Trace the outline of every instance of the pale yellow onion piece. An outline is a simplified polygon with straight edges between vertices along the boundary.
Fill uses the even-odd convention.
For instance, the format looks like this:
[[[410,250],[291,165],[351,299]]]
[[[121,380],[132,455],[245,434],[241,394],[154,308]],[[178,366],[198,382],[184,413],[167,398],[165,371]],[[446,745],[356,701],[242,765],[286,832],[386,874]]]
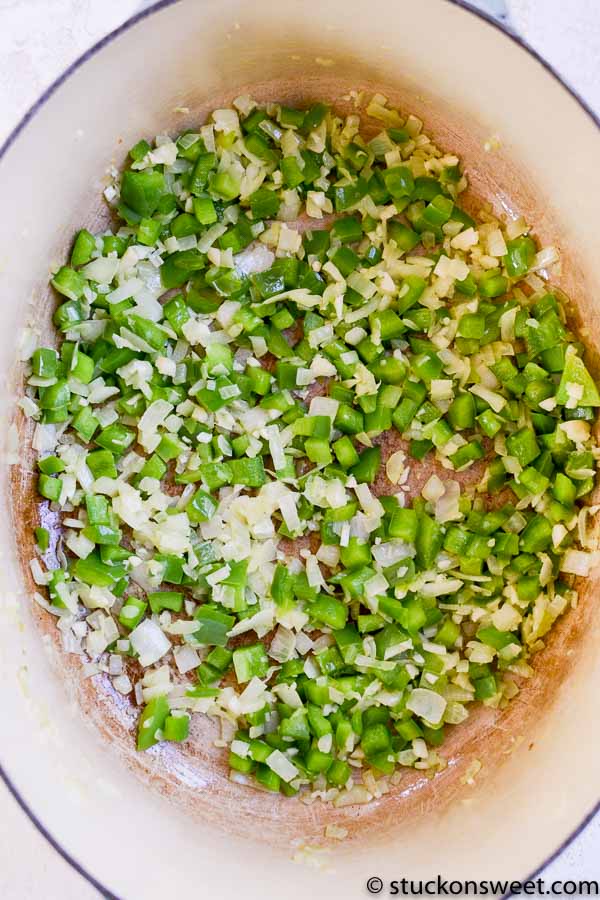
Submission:
[[[446,707],[446,700],[439,694],[431,690],[420,688],[416,688],[410,694],[405,705],[409,710],[433,725],[441,723]]]

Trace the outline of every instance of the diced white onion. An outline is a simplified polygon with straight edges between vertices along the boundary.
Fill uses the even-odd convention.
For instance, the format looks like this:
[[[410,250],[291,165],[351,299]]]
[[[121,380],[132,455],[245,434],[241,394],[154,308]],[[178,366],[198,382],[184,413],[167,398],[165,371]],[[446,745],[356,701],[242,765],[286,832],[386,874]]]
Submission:
[[[152,665],[160,659],[170,650],[171,646],[170,642],[164,633],[157,624],[150,619],[145,619],[130,633],[129,637],[133,648],[139,654],[140,660],[140,664],[144,667]]]
[[[431,690],[420,688],[416,688],[410,694],[406,702],[406,707],[411,711],[431,724],[439,724],[442,720],[447,704],[445,699],[439,694]]]
[[[293,763],[279,750],[275,750],[264,760],[270,769],[276,773],[282,780],[288,783],[298,776],[299,771]]]
[[[591,570],[600,564],[600,552],[596,551],[590,552],[570,548],[565,553],[561,561],[560,570],[565,573],[582,576],[588,576]]]
[[[500,412],[506,404],[506,399],[500,394],[483,386],[482,384],[474,384],[469,387],[470,392],[484,400],[492,409],[496,413]]]

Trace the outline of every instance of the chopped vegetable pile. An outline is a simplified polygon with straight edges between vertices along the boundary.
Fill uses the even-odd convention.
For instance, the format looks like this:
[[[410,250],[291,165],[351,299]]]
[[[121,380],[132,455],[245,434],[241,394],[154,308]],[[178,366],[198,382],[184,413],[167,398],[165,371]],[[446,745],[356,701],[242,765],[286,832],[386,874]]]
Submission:
[[[600,396],[565,317],[564,298],[539,276],[559,258],[554,248],[538,249],[523,219],[502,223],[484,210],[476,222],[458,202],[467,184],[458,159],[437,149],[413,115],[405,119],[376,94],[365,111],[380,132],[363,140],[358,114],[342,119],[320,102],[304,111],[241,97],[196,131],[135,144],[121,177],[115,170],[105,195],[117,218],[114,231],[77,234],[69,261],[50,280],[61,301],[54,315],[60,348],[40,347],[31,354],[22,409],[34,420],[43,520],[60,522],[59,530],[37,527],[33,575],[49,592],[35,599],[57,616],[66,651],[85,655],[85,674],[107,673],[115,689],[141,706],[137,744],[144,751],[160,741],[185,741],[195,711],[220,719],[232,779],[268,789],[346,804],[368,801],[400,777],[404,767],[435,770],[445,765],[441,748],[448,728],[465,721],[473,702],[502,708],[531,670],[529,661],[560,614],[577,601],[572,575],[586,575],[597,558],[588,523],[599,449],[591,432]]]

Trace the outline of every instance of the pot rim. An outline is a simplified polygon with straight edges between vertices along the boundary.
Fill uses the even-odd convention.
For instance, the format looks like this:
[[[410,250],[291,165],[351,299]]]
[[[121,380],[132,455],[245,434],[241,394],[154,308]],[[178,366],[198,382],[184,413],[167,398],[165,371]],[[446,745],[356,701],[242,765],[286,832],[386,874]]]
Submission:
[[[157,0],[146,8],[136,13],[95,43],[72,62],[42,93],[30,107],[0,146],[0,162],[21,133],[63,83],[67,81],[80,67],[118,37],[146,19],[163,9],[174,5],[182,0]],[[600,118],[578,91],[563,78],[549,61],[507,25],[480,9],[474,7],[466,0],[442,0],[476,17],[502,34],[539,63],[546,71],[576,102],[600,131]],[[65,849],[60,842],[46,827],[15,786],[0,759],[0,779],[33,825],[52,847],[75,871],[107,900],[123,900],[110,891]],[[526,877],[523,882],[534,880],[549,865],[558,858],[569,845],[578,837],[600,810],[600,797],[579,824],[539,866]],[[512,895],[505,893],[501,900]]]

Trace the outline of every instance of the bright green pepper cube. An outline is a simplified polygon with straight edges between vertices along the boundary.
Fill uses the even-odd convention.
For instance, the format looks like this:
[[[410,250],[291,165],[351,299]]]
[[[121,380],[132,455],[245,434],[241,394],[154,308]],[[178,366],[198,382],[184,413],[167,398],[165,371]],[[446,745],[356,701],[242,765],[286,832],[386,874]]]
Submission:
[[[306,741],[310,739],[310,733],[307,718],[307,713],[305,708],[293,710],[292,714],[282,719],[279,728],[279,733],[282,738],[290,739],[296,742],[302,741]]]
[[[86,507],[89,523],[93,525],[105,525],[110,523],[110,514],[108,500],[103,495],[87,494],[85,498]]]
[[[186,509],[187,515],[191,522],[196,523],[208,521],[213,517],[217,508],[217,503],[211,495],[201,489],[198,489],[187,504]]]
[[[371,767],[377,771],[385,775],[391,775],[394,771],[396,766],[395,759],[389,752],[382,752],[369,757],[368,762]]]
[[[163,349],[168,337],[164,329],[151,320],[136,314],[128,314],[127,319],[127,323],[130,329],[139,337],[152,347],[153,350],[159,351]]]
[[[420,598],[414,597],[407,600],[403,601],[403,611],[399,619],[400,623],[410,634],[414,634],[426,625],[427,619],[427,613]],[[379,607],[383,610],[383,605]]]
[[[236,676],[238,683],[242,684],[248,682],[254,677],[263,678],[266,674],[269,668],[269,660],[265,649],[263,643],[255,643],[255,644],[239,648],[233,651],[233,663]]]
[[[399,250],[405,253],[409,252],[414,249],[421,240],[421,236],[415,231],[399,221],[393,219],[388,221],[388,239],[395,242]]]
[[[485,317],[477,313],[468,313],[461,317],[458,324],[458,334],[463,337],[470,339],[480,340],[483,336],[485,331]]]
[[[502,429],[504,423],[500,417],[490,409],[486,409],[481,414],[477,416],[477,421],[479,424],[482,431],[487,437],[492,438]]]
[[[538,577],[534,575],[520,578],[516,585],[517,594],[520,600],[529,603],[534,601],[540,593],[541,587]]]
[[[132,630],[140,623],[145,616],[147,608],[147,603],[136,597],[131,596],[125,600],[118,617],[120,624],[127,629]]]
[[[553,483],[552,492],[556,500],[565,506],[571,507],[575,501],[577,492],[575,484],[565,474],[558,472]]]
[[[71,395],[67,382],[59,379],[56,383],[44,389],[40,394],[39,404],[41,409],[48,410],[58,410],[63,408],[69,403]]]
[[[281,778],[265,764],[259,764],[256,771],[256,780],[266,789],[273,792],[279,792],[281,785]]]
[[[498,533],[494,539],[494,555],[501,557],[507,557],[516,556],[519,551],[519,536],[516,534],[510,534]]]
[[[242,757],[230,751],[228,759],[228,763],[231,769],[246,774],[250,774],[254,768],[254,761],[249,757]]]
[[[479,441],[473,440],[459,448],[450,458],[455,468],[458,470],[469,465],[475,460],[483,458],[485,454],[483,447]]]
[[[96,250],[96,239],[88,230],[83,229],[79,231],[75,240],[71,254],[71,266],[76,268],[83,265],[91,260],[93,252]]]
[[[475,699],[481,701],[488,699],[496,695],[498,690],[496,681],[494,675],[490,675],[479,679],[475,679],[473,682],[475,689]]]
[[[151,218],[142,218],[137,229],[137,239],[140,244],[148,246],[152,246],[157,242],[163,226],[158,220]]]
[[[197,235],[201,230],[199,222],[194,216],[189,213],[181,213],[174,218],[169,224],[172,235],[177,238],[187,237],[191,235]]]
[[[309,611],[312,618],[316,621],[326,625],[336,630],[344,627],[347,621],[348,615],[348,610],[343,601],[336,597],[323,594],[318,597],[310,604]]]
[[[82,296],[86,283],[85,278],[73,269],[64,265],[58,271],[51,280],[52,286],[60,293],[72,301],[76,301]]]
[[[62,489],[62,480],[58,478],[54,478],[41,473],[38,480],[38,490],[41,495],[52,502],[58,502]]]
[[[417,354],[411,359],[411,367],[416,376],[427,384],[430,384],[432,380],[438,379],[442,376],[443,368],[443,364],[437,353],[429,352]]]
[[[351,769],[348,763],[342,760],[335,759],[327,771],[326,774],[327,782],[336,787],[342,787],[346,785],[351,777]]]
[[[516,480],[527,489],[529,493],[536,495],[544,493],[549,484],[549,479],[532,467],[527,467],[519,474]]]
[[[334,636],[337,646],[344,661],[348,665],[352,665],[362,649],[362,639],[355,626],[350,623],[343,628],[334,632]]]
[[[487,298],[494,298],[502,295],[508,290],[509,284],[508,278],[498,273],[498,270],[490,270],[480,277],[478,288],[481,296]]]
[[[216,647],[206,656],[206,662],[215,668],[217,671],[222,672],[226,671],[229,667],[232,661],[232,652],[224,647]]]
[[[359,455],[354,446],[351,438],[347,436],[343,436],[333,443],[332,447],[336,457],[341,466],[345,469],[349,468],[357,463],[359,459]]]
[[[340,547],[340,558],[342,565],[348,568],[354,568],[358,566],[369,565],[372,559],[371,549],[369,544],[361,541],[355,537],[350,537],[347,546]]]
[[[113,453],[108,450],[98,450],[92,452],[87,455],[86,462],[96,480],[101,477],[116,478],[118,473],[116,467]]]
[[[340,403],[334,422],[334,426],[345,434],[357,434],[364,430],[364,418],[362,412],[344,403]]]
[[[332,228],[332,235],[338,239],[342,243],[353,243],[362,240],[363,232],[360,221],[356,217],[349,216],[337,219]]]
[[[150,169],[137,172],[129,170],[123,173],[121,184],[121,201],[142,218],[152,216],[158,207],[161,198],[165,189],[165,181],[163,173]]]
[[[530,428],[525,427],[520,430],[508,436],[506,440],[507,449],[510,455],[516,457],[519,462],[522,466],[526,466],[539,456],[540,450],[534,432]]]
[[[147,595],[150,606],[153,613],[160,613],[162,610],[167,609],[177,612],[181,612],[183,605],[183,594],[179,592],[169,591],[159,591],[150,593]]]
[[[163,478],[167,470],[167,465],[157,454],[153,454],[150,458],[147,459],[139,474],[139,479],[150,478],[160,480]]]
[[[444,447],[452,438],[454,434],[451,427],[443,418],[439,420],[428,424],[424,427],[423,432],[425,439],[430,440],[436,448]]]
[[[181,584],[183,579],[183,560],[179,557],[171,555],[167,555],[157,554],[155,559],[163,565],[162,581],[173,584]]]
[[[312,774],[316,774],[325,773],[329,770],[333,763],[333,758],[332,754],[323,752],[314,747],[307,752],[305,760],[306,769]]]
[[[559,317],[554,309],[548,309],[537,321],[535,326],[525,319],[523,329],[528,351],[530,357],[540,356],[540,360],[544,366],[553,372],[563,372],[566,361],[566,354],[565,345],[562,343],[565,337],[565,330]]]
[[[292,156],[282,158],[280,165],[280,167],[284,183],[288,188],[293,189],[302,183],[304,179],[303,172],[296,157]]]
[[[360,266],[360,259],[356,253],[349,246],[342,246],[333,254],[332,261],[345,279],[347,277]]]
[[[402,383],[405,377],[407,368],[405,363],[393,356],[383,356],[371,363],[370,369],[375,378],[383,383],[384,387],[394,387]]]
[[[88,525],[82,531],[83,536],[97,544],[103,546],[118,546],[122,536],[121,530],[110,525]]]
[[[212,152],[200,153],[197,157],[189,182],[189,187],[190,193],[196,196],[203,195],[207,186],[212,170],[217,166],[217,158],[216,153]]]
[[[350,209],[356,205],[365,195],[368,189],[368,184],[364,178],[359,177],[355,182],[343,185],[337,185],[333,188],[335,211],[342,212]]]
[[[39,526],[34,529],[36,543],[40,552],[45,553],[49,547],[50,539],[50,534],[48,530],[44,527]]]
[[[232,460],[228,463],[231,473],[231,483],[243,485],[250,487],[261,487],[267,480],[262,457],[258,456],[250,459],[236,459]]]
[[[247,366],[246,373],[250,380],[253,392],[263,396],[267,394],[270,388],[271,380],[271,376],[269,372],[260,366]]]
[[[205,197],[195,197],[193,200],[193,206],[194,214],[198,221],[203,225],[210,225],[216,223],[218,219],[217,212],[213,200],[209,196]]]
[[[69,331],[74,326],[81,322],[84,319],[82,305],[76,301],[67,301],[57,308],[54,314],[53,319],[54,324],[63,332]]]
[[[380,312],[373,314],[370,319],[372,330],[375,325],[379,328],[381,340],[384,341],[391,340],[402,336],[406,330],[404,324],[399,316],[393,310],[389,308]]]
[[[552,526],[548,519],[540,515],[535,515],[529,522],[523,531],[520,536],[520,543],[522,551],[526,553],[535,553],[542,552],[550,546],[552,541]]]
[[[600,406],[600,395],[595,383],[582,360],[577,354],[575,348],[571,346],[567,351],[564,368],[556,397],[558,404],[567,404],[571,396],[576,397],[577,406],[594,407]]]
[[[228,463],[205,463],[200,466],[200,471],[202,478],[209,490],[215,490],[226,484],[231,483],[232,477],[231,465]]]
[[[457,431],[472,428],[475,422],[475,402],[472,394],[465,392],[457,395],[451,403],[446,415],[451,426]]]
[[[265,187],[261,187],[251,195],[249,200],[254,220],[258,220],[274,218],[277,214],[281,203],[281,201],[276,192]]]
[[[34,375],[45,378],[52,378],[56,375],[58,364],[58,355],[55,349],[49,348],[37,348],[32,355],[32,369]]]
[[[198,629],[194,634],[199,643],[209,645],[225,646],[228,639],[228,633],[235,623],[235,617],[219,610],[202,604],[194,613],[194,617],[198,623]]]
[[[55,456],[51,455],[38,460],[38,467],[40,471],[46,475],[53,475],[64,471],[65,466],[61,459]]]
[[[415,543],[417,551],[417,559],[425,569],[432,566],[436,558],[442,547],[444,536],[443,529],[437,521],[423,513],[419,518],[418,529]]]
[[[169,714],[169,705],[165,696],[159,696],[150,700],[142,712],[139,721],[138,727],[137,748],[139,751],[148,749],[158,742],[157,731],[162,730]]]
[[[305,689],[307,700],[316,705],[322,707],[329,703],[330,701],[329,689],[327,685],[318,685],[313,681],[308,681],[305,686]]]
[[[84,384],[89,384],[93,378],[95,366],[94,360],[89,356],[79,350],[73,357],[70,375],[73,378]]]
[[[406,166],[401,165],[390,168],[383,172],[383,179],[387,189],[394,199],[400,199],[406,197],[410,197],[414,189],[414,179],[411,170]]]
[[[439,227],[444,224],[450,219],[454,206],[453,201],[448,197],[438,193],[425,208],[422,215],[425,223],[434,227]]]
[[[116,422],[103,429],[95,439],[96,443],[105,449],[115,454],[120,455],[132,444],[135,438],[135,433],[131,430]]]
[[[215,685],[221,680],[221,673],[207,662],[202,662],[195,672],[197,672],[197,676],[202,685],[206,685],[210,686]]]
[[[394,723],[394,726],[399,735],[407,741],[411,741],[422,736],[422,728],[412,719],[407,719],[405,720]]]
[[[443,645],[449,648],[454,646],[460,634],[460,628],[449,616],[444,622],[438,631],[435,637],[435,642]]]
[[[371,484],[374,482],[380,467],[381,457],[381,448],[377,446],[367,448],[360,453],[358,462],[350,469],[350,473],[355,477],[358,483],[364,483]]]
[[[318,664],[323,675],[334,676],[340,673],[344,667],[344,662],[340,653],[336,647],[332,646],[320,651],[316,656]]]
[[[210,185],[212,192],[225,200],[229,201],[234,199],[239,196],[241,187],[241,181],[229,171],[222,171],[213,174],[210,179]]]
[[[518,638],[509,632],[504,632],[499,630],[493,626],[489,626],[484,628],[479,629],[476,634],[477,639],[483,643],[497,650],[501,650],[512,643],[519,644]]]
[[[333,732],[331,723],[318,706],[312,704],[308,704],[307,709],[307,713],[308,723],[312,732],[317,739]]]
[[[180,742],[186,740],[189,735],[189,727],[190,719],[189,715],[169,715],[165,720],[163,731],[165,741],[166,740]]]
[[[250,755],[255,762],[264,763],[272,752],[272,749],[265,741],[257,739],[252,739],[250,742]]]
[[[534,262],[536,254],[536,248],[534,240],[528,236],[522,236],[507,242],[507,253],[504,258],[506,269],[510,277],[523,277],[529,270]]]
[[[304,445],[306,454],[309,460],[320,466],[329,465],[333,459],[330,446],[327,440],[319,438],[307,438]]]
[[[376,754],[388,752],[391,750],[391,735],[386,725],[382,723],[377,723],[368,726],[364,729],[361,740],[361,746],[365,754],[369,758]]]
[[[577,451],[569,453],[565,463],[565,474],[570,478],[576,481],[582,480],[594,476],[595,472],[595,462],[591,451]]]

